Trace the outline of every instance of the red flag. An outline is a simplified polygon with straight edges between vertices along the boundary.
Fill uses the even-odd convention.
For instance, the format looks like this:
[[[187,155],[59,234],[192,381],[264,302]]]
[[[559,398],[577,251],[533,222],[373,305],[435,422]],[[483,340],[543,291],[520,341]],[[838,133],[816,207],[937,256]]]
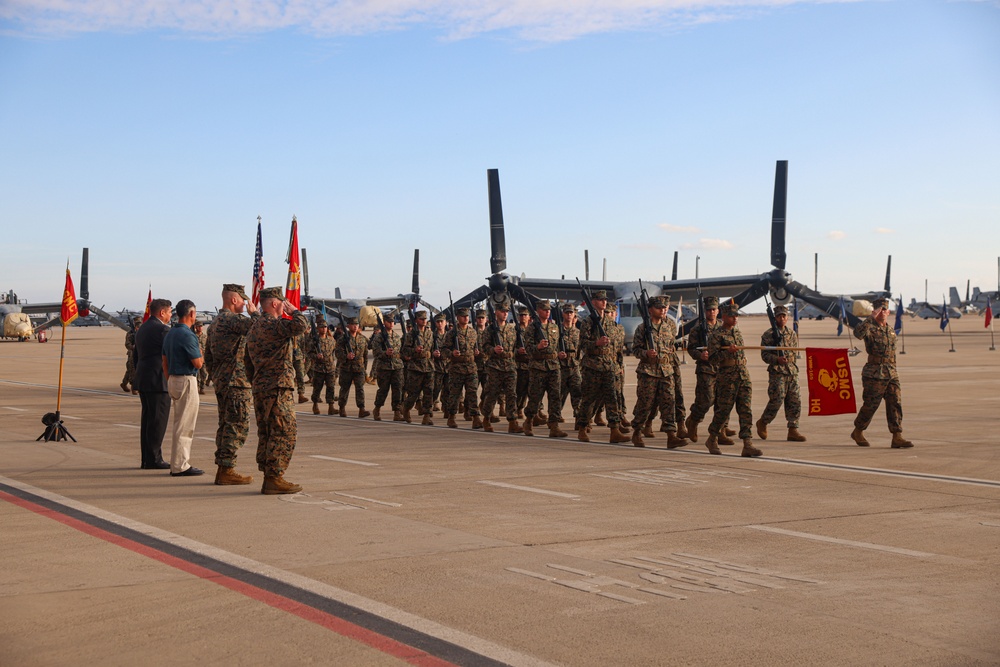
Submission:
[[[149,318],[151,314],[150,310],[152,298],[151,293],[151,287],[148,293],[147,300],[143,317],[141,322],[145,323]]]
[[[76,300],[74,287],[68,266],[67,265],[64,293],[61,306],[60,319],[62,326],[66,326],[73,322],[79,315],[77,302]]]
[[[987,297],[987,303],[985,313],[985,328],[990,328],[993,317],[992,307],[991,302],[989,297]]]
[[[286,257],[286,261],[289,265],[285,294],[286,299],[292,303],[297,310],[300,306],[300,286],[301,282],[300,259],[297,231],[297,222],[294,215],[291,226],[291,233],[288,253]]]
[[[251,301],[255,306],[259,306],[260,301],[259,296],[260,292],[264,287],[265,274],[264,271],[264,263],[262,251],[261,219],[258,215],[258,228],[257,232],[255,256],[253,272],[252,291]]]
[[[808,415],[831,415],[857,412],[855,397],[848,354],[848,350],[833,348],[806,348],[806,355],[809,402]]]

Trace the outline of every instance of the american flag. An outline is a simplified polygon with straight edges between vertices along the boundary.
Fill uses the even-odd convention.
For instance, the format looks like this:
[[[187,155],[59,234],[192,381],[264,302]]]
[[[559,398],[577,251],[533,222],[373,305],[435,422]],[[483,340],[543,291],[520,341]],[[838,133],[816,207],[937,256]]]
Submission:
[[[254,265],[253,270],[252,295],[252,303],[259,306],[260,298],[260,292],[264,286],[265,276],[262,249],[261,218],[262,217],[258,216],[258,224]]]

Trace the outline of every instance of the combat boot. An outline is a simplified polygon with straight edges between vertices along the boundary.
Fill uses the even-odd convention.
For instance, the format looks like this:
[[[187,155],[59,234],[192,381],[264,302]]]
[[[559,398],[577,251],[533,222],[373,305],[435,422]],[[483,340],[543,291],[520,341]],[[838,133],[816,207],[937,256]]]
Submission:
[[[523,432],[523,430],[516,419],[508,421],[508,433],[518,434]]]
[[[710,454],[717,455],[721,455],[721,451],[718,446],[718,439],[716,435],[709,434],[705,444]]]
[[[685,439],[688,437],[688,433],[687,433],[684,420],[677,422],[677,427],[676,434],[678,438]]]
[[[594,424],[598,426],[607,426],[607,422],[604,419],[603,415],[603,411],[599,411],[595,416],[594,420]]]
[[[533,419],[525,419],[522,429],[523,434],[526,436],[533,437]]]
[[[760,456],[764,453],[759,449],[753,446],[751,439],[743,439],[743,448],[741,454],[742,457],[755,457]]]
[[[547,421],[548,417],[540,407],[537,414],[538,418],[539,416],[543,421],[543,423],[547,423]],[[535,424],[538,425],[540,424]]]
[[[557,422],[549,423],[549,432],[548,436],[551,438],[558,438],[567,437],[568,433],[560,429]]]
[[[908,448],[913,447],[913,443],[907,440],[903,437],[901,432],[896,432],[892,434],[891,448]]]
[[[120,385],[122,389],[125,393],[129,393],[130,390],[128,384],[124,382],[123,381]]]
[[[317,402],[313,402],[312,412],[315,416],[320,414],[319,403]]]
[[[724,429],[718,434],[717,439],[718,445],[727,446],[734,445],[734,440],[726,435],[725,431],[729,429]]]
[[[337,414],[337,411],[333,404],[331,403],[329,404],[328,405],[328,410],[327,414],[329,415],[333,415]]]
[[[493,415],[491,414],[488,421],[492,423],[498,423],[503,415],[497,416],[498,415]]]
[[[523,409],[518,409],[517,411],[517,415],[516,415],[518,419],[524,419],[525,417]]]
[[[619,423],[619,429],[622,433],[627,435],[631,433],[632,430],[630,425],[627,422],[623,421]]]
[[[490,420],[486,420],[482,423],[482,427],[485,432],[490,432],[490,433],[494,432],[494,428]],[[475,428],[475,424],[474,426],[473,428]]]
[[[346,418],[347,416],[346,408],[346,404],[340,404],[339,407],[339,416],[342,417]]]
[[[463,413],[463,417],[465,421],[470,421],[473,419],[472,418],[468,409],[469,408],[466,408]]]
[[[756,422],[756,431],[758,435],[762,440],[766,440],[768,435],[767,430],[767,423],[764,423],[763,417]]]
[[[541,426],[546,424],[547,420],[545,416],[541,412],[537,412],[531,421],[533,426]]]
[[[274,476],[267,476],[265,475],[261,493],[267,495],[292,494],[302,491],[301,485],[292,483],[284,479],[282,475]]]
[[[425,413],[422,420],[421,425],[433,426],[433,422],[431,417],[431,413]]]
[[[483,419],[478,415],[474,415],[472,421],[472,429],[475,430],[484,428],[485,424]],[[487,423],[490,420],[486,420]]]
[[[724,429],[726,435],[728,436],[732,436],[737,435],[737,431],[732,429],[728,428],[728,424]]]
[[[298,394],[298,402],[300,403],[304,403],[309,402],[309,400],[305,395],[304,393],[300,392]]]
[[[457,422],[454,414],[448,414],[447,417],[447,426],[450,428],[458,428]]]
[[[379,406],[375,406],[373,410],[372,415],[373,421],[381,421],[381,418],[380,413],[381,407]]]
[[[609,441],[612,444],[628,442],[630,441],[630,437],[621,431],[620,426],[612,426]]]
[[[806,437],[799,432],[796,427],[790,427],[788,431],[787,441],[796,442],[806,442]]]
[[[659,431],[664,433],[668,432],[667,425],[666,421],[661,421],[659,429]]]
[[[646,437],[655,438],[652,426],[652,420],[646,422],[644,427],[642,430],[642,435]]]
[[[253,477],[249,475],[242,475],[236,472],[233,467],[218,466],[217,474],[215,478],[215,485],[244,485],[249,484],[253,481]]]
[[[646,447],[643,439],[643,435],[640,429],[636,428],[633,432],[631,437],[631,441],[634,447]]]
[[[407,423],[412,423],[411,414],[411,410],[409,409],[404,409],[402,412],[403,421]]]
[[[404,417],[401,411],[399,410],[394,410],[393,413],[393,420],[394,422],[398,422],[405,421]]]
[[[694,421],[692,416],[689,415],[685,422],[686,431],[687,433],[686,437],[690,439],[693,442],[697,442],[698,438],[697,428],[698,422]]]
[[[587,426],[583,426],[578,429],[578,440],[587,443],[591,441],[588,434],[588,430]]]
[[[368,412],[364,407],[359,407],[359,411],[358,416],[359,419],[365,418],[371,414],[369,410]]]
[[[687,445],[688,443],[687,439],[680,437],[677,433],[673,432],[668,432],[668,438],[667,445],[668,449],[673,449],[683,447]]]
[[[852,431],[850,437],[856,442],[857,446],[866,447],[870,446],[870,443],[866,439],[863,434],[863,430],[856,428]]]

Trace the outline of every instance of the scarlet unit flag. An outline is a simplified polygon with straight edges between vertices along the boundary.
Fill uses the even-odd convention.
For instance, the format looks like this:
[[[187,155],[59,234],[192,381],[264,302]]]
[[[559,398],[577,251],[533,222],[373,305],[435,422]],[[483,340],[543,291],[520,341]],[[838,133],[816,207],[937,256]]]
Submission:
[[[286,257],[286,261],[289,265],[285,294],[286,299],[292,303],[298,310],[300,306],[300,287],[301,281],[300,258],[297,230],[297,221],[294,215],[291,226],[291,233],[288,253]]]
[[[151,293],[151,287],[147,296],[147,300],[144,313],[142,318],[142,322],[145,323],[149,318],[151,314],[150,310],[152,298]]]
[[[831,415],[857,412],[856,401],[847,349],[827,348],[806,348],[807,373],[809,400],[808,415]]]
[[[79,315],[77,302],[76,300],[74,287],[68,266],[66,272],[66,278],[61,308],[60,317],[61,324],[65,327],[74,321]]]
[[[260,292],[264,287],[265,276],[264,269],[264,263],[262,251],[262,242],[261,219],[258,215],[258,224],[252,286],[252,290],[251,301],[255,306],[259,306],[259,296]]]
[[[993,313],[990,299],[991,298],[987,297],[987,303],[985,311],[985,325],[984,323],[985,328],[990,328],[992,321],[993,317]]]

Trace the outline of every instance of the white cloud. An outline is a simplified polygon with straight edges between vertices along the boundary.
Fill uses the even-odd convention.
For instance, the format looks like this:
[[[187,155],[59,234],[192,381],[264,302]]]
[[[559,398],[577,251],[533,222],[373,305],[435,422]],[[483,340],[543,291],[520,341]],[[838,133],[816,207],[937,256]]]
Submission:
[[[680,249],[689,250],[729,250],[735,248],[734,244],[726,240],[720,239],[701,239],[696,243],[683,244]]]
[[[658,227],[668,232],[675,233],[680,233],[695,234],[701,231],[699,228],[692,226],[680,226],[667,223],[659,223]]]
[[[875,233],[880,234],[894,234],[895,230],[888,228],[883,227],[879,227],[874,229]]]
[[[214,0],[210,2],[183,0],[6,0],[0,3],[0,19],[6,32],[57,33],[112,31],[174,30],[193,33],[228,36],[293,28],[318,35],[355,35],[403,29],[420,25],[435,27],[451,39],[463,39],[486,33],[508,31],[526,40],[551,42],[567,40],[590,34],[694,25],[739,18],[762,9],[777,8],[799,3],[845,2],[858,0],[264,0]]]
[[[835,230],[828,233],[828,238],[836,241],[843,240],[847,236],[845,232],[839,230]]]

